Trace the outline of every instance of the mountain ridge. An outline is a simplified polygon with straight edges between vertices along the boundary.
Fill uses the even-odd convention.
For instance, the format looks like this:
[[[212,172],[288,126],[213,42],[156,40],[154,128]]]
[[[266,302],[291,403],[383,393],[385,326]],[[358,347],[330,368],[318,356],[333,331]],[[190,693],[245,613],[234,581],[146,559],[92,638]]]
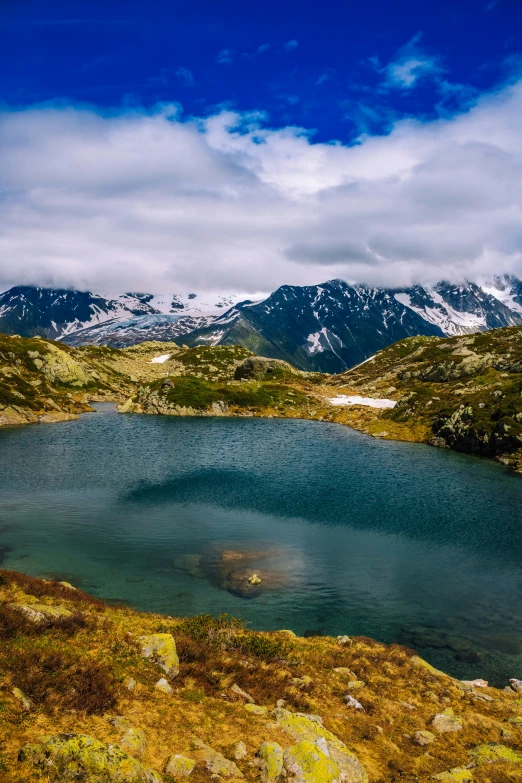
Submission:
[[[312,286],[282,286],[264,298],[254,302],[243,295],[161,295],[128,293],[110,300],[89,292],[31,287],[15,287],[0,295],[0,332],[57,339],[73,346],[92,344],[121,348],[148,340],[174,342],[191,347],[199,345],[241,345],[257,354],[286,360],[302,370],[338,373],[358,364],[394,342],[412,336],[455,336],[522,324],[522,281],[513,276],[503,276],[489,281],[460,283],[440,282],[432,286],[415,285],[407,288],[382,288],[350,284],[338,279]]]

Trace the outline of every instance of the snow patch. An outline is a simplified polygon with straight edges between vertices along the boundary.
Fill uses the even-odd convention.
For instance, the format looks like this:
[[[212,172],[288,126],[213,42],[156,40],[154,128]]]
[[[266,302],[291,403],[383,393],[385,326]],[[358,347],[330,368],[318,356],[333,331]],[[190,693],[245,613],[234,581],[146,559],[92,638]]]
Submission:
[[[397,401],[383,398],[377,398],[363,397],[356,395],[351,396],[345,395],[339,395],[333,398],[328,398],[328,400],[332,405],[337,406],[362,405],[369,407],[385,409],[390,409],[395,407]]]
[[[166,355],[162,355],[155,357],[153,357],[150,363],[156,363],[161,364],[167,361],[171,356],[171,354],[164,354]]]

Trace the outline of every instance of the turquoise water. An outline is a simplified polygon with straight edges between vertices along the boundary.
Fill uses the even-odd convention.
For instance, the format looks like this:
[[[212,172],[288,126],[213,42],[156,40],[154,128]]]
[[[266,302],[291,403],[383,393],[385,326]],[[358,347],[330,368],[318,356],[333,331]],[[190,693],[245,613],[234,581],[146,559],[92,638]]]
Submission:
[[[110,405],[97,405],[98,411],[71,422],[0,430],[0,549],[6,548],[3,566],[41,576],[63,578],[96,595],[144,609],[175,615],[228,612],[244,619],[255,629],[290,628],[297,633],[356,634],[407,644],[432,663],[462,678],[484,677],[503,685],[508,677],[522,677],[522,479],[494,463],[420,445],[375,440],[339,425],[292,420],[120,416]],[[266,551],[268,567],[281,579],[250,601],[219,588],[211,566],[226,549]]]

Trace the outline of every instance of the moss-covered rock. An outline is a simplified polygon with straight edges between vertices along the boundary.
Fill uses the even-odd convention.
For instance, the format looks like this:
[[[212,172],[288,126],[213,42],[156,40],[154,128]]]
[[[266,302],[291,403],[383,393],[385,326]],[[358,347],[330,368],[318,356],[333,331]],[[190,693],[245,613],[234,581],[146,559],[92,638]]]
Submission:
[[[158,633],[139,637],[139,641],[141,645],[141,652],[144,657],[150,659],[162,669],[170,679],[177,676],[179,672],[179,659],[176,648],[175,641],[172,635],[167,633]]]
[[[522,764],[522,755],[511,748],[499,743],[486,743],[473,748],[469,753],[470,757],[476,765],[480,765],[485,764],[504,761],[518,764]]]
[[[214,776],[219,776],[225,778],[244,778],[243,774],[234,762],[228,759],[220,753],[198,739],[195,742],[196,746],[201,749],[208,771]]]
[[[31,763],[34,767],[50,776],[50,780],[57,783],[77,782],[78,783],[161,783],[161,776],[147,768],[117,745],[107,744],[83,734],[59,734],[40,743],[24,745],[19,754],[19,760]]]
[[[340,768],[331,759],[326,747],[321,748],[318,744],[305,740],[304,739],[284,751],[284,764],[292,783],[337,783],[341,778]]]
[[[432,776],[430,779],[440,781],[443,783],[473,783],[473,775],[471,770],[464,767],[458,767],[450,770],[442,772]]]
[[[367,783],[368,779],[366,771],[355,755],[349,751],[345,744],[331,732],[311,717],[301,714],[293,713],[282,708],[278,708],[272,712],[279,727],[291,737],[299,742],[304,741],[325,747],[331,759],[337,764],[343,775],[342,779],[351,783]]]
[[[146,743],[145,733],[140,729],[132,727],[126,730],[120,741],[121,747],[126,751],[137,757],[142,757],[145,751]]]
[[[180,754],[173,754],[168,759],[165,766],[164,771],[165,774],[174,778],[186,777],[191,774],[195,766],[195,761]]]
[[[440,713],[436,714],[432,722],[434,729],[439,733],[454,732],[462,730],[463,726],[462,719],[454,714],[453,708],[448,708]]]
[[[264,742],[260,747],[257,754],[261,771],[261,777],[262,783],[272,783],[280,777],[283,771],[284,754],[283,750],[279,744],[275,742]]]

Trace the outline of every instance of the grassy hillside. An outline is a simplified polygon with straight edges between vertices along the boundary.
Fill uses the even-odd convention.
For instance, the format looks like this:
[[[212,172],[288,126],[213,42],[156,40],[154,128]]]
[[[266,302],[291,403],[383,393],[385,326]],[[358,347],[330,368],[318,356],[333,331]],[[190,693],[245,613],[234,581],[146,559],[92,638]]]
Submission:
[[[289,631],[255,634],[230,617],[179,619],[112,607],[64,583],[43,581],[14,572],[0,571],[0,778],[3,783],[82,781],[93,783],[179,780],[182,766],[196,783],[216,779],[267,781],[283,780],[328,783],[341,779],[349,783],[443,780],[498,783],[519,780],[522,773],[522,697],[516,684],[504,691],[456,680],[430,667],[406,647],[382,645],[365,638],[297,638]],[[155,634],[164,634],[155,648]]]

